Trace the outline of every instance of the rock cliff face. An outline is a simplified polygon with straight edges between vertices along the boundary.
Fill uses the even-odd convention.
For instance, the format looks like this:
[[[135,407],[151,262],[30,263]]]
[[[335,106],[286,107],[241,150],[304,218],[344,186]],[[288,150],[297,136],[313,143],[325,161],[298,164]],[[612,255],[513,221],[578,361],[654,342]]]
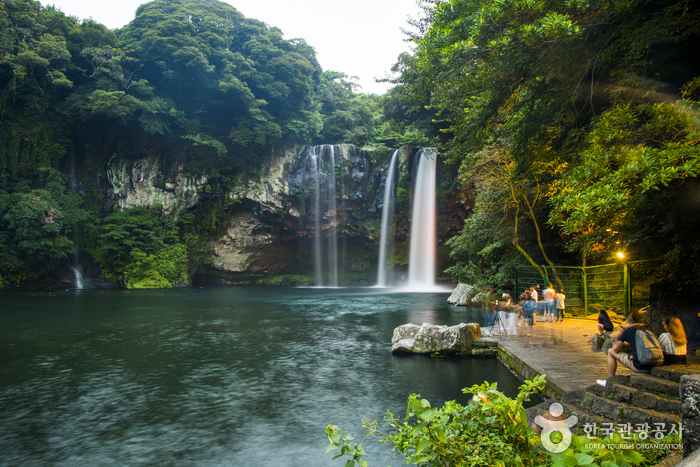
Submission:
[[[166,168],[161,154],[149,154],[141,159],[125,159],[114,157],[109,161],[105,174],[108,185],[106,192],[106,203],[108,207],[114,206],[125,210],[138,206],[155,206],[159,204],[163,206],[165,212],[171,213],[183,208],[192,208],[198,201],[199,192],[207,183],[207,176],[191,177],[184,175],[182,162]]]
[[[204,275],[214,279],[205,282],[232,282],[246,275],[313,274],[313,246],[317,231],[324,242],[336,235],[341,273],[374,275],[384,190],[388,165],[394,150],[384,148],[368,149],[347,145],[326,145],[308,147],[291,147],[272,154],[257,176],[239,182],[229,191],[229,196],[240,201],[224,235],[212,245],[214,258]],[[103,175],[105,210],[162,205],[164,211],[178,216],[187,210],[193,210],[205,199],[208,180],[205,175],[186,174],[182,159],[171,161],[154,152],[126,157],[112,156]],[[410,191],[410,178],[419,148],[406,146],[399,149],[398,177]],[[397,237],[407,238],[410,225],[406,222],[397,227]]]

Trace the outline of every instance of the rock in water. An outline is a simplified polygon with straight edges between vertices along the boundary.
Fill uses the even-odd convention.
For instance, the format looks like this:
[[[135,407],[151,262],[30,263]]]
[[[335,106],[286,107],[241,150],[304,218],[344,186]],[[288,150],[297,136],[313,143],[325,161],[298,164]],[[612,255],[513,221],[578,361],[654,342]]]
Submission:
[[[467,324],[463,323],[453,326],[439,326],[424,322],[420,328],[414,324],[402,325],[395,329],[392,340],[392,352],[399,353],[422,353],[420,354],[439,352],[446,354],[451,354],[471,351],[473,340],[481,337],[480,324],[472,323]]]
[[[474,286],[467,284],[460,283],[456,287],[449,298],[447,299],[447,303],[448,303],[460,306],[464,306],[468,305],[469,296],[474,288]]]
[[[403,339],[414,339],[421,327],[415,324],[409,323],[410,324],[405,324],[395,328],[392,339],[392,344],[393,344]]]

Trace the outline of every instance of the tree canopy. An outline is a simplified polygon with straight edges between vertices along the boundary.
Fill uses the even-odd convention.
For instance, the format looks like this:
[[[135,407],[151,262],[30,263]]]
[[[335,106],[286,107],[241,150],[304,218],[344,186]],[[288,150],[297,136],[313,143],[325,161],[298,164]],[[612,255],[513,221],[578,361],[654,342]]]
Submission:
[[[453,242],[453,255],[462,262],[462,271],[483,269],[484,261],[498,251],[500,256],[521,252],[520,257],[536,263],[549,262],[546,251],[552,251],[557,262],[608,261],[614,248],[634,249],[637,260],[666,255],[669,274],[678,273],[671,265],[676,245],[663,244],[661,248],[643,249],[636,234],[644,221],[637,213],[655,192],[671,192],[698,176],[700,161],[698,142],[698,87],[700,68],[693,51],[700,33],[699,5],[683,1],[646,1],[440,0],[423,2],[424,15],[414,22],[415,55],[396,64],[400,76],[396,79],[416,102],[427,102],[448,125],[453,137],[443,144],[449,161],[460,164],[463,183],[479,188],[477,208],[465,231],[484,228],[493,248],[466,238],[465,233]],[[697,229],[697,214],[679,229]],[[700,251],[694,246],[689,255],[700,260]],[[518,224],[530,229],[523,240]],[[565,245],[574,257],[558,249],[557,245]],[[540,199],[539,206],[533,209],[532,201]]]

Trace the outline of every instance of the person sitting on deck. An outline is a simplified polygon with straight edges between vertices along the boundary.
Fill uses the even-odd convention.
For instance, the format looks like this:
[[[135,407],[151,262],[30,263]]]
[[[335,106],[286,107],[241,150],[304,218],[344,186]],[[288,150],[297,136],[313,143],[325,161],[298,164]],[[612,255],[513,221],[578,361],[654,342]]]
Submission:
[[[664,364],[683,364],[687,363],[687,338],[681,321],[675,317],[666,317],[664,320],[664,329],[667,331],[659,336],[659,341],[662,347],[664,358]]]
[[[608,377],[616,376],[617,362],[619,362],[633,372],[638,373],[649,373],[652,367],[641,364],[637,355],[636,336],[637,330],[645,327],[641,325],[635,325],[624,330],[620,335],[613,346],[608,352],[607,362],[608,368]],[[625,344],[628,344],[631,349],[631,354],[623,351]]]
[[[597,327],[598,329],[598,333],[600,336],[604,336],[606,332],[611,332],[614,330],[614,326],[612,323],[606,310],[600,310],[598,316],[598,323]]]

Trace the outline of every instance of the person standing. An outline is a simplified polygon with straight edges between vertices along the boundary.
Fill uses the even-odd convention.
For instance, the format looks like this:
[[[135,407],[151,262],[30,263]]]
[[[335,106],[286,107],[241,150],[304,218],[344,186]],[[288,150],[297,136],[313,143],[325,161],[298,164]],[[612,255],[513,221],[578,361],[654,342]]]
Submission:
[[[522,308],[523,316],[526,327],[528,337],[530,336],[530,332],[533,325],[534,315],[536,307],[536,302],[532,300],[531,295],[527,292],[522,295]]]
[[[507,290],[503,295],[502,299],[506,301],[505,311],[507,312],[507,334],[510,336],[517,336],[517,308],[513,302],[512,298]]]
[[[533,311],[531,324],[533,327],[535,323],[536,325],[536,321],[537,311],[536,313],[538,298],[538,293],[536,287],[536,285],[532,285],[530,289],[530,291],[529,296],[532,301],[534,301],[534,311]]]
[[[556,294],[552,283],[549,283],[547,287],[543,292],[544,310],[544,317],[545,321],[554,321],[555,300]]]
[[[557,320],[563,322],[565,311],[565,298],[564,289],[560,288],[558,293],[557,293],[555,298],[556,302],[556,316]]]
[[[659,337],[659,341],[662,347],[664,358],[664,364],[683,364],[687,363],[687,338],[681,321],[675,317],[666,317],[664,320],[664,328],[666,332],[662,333]]]

